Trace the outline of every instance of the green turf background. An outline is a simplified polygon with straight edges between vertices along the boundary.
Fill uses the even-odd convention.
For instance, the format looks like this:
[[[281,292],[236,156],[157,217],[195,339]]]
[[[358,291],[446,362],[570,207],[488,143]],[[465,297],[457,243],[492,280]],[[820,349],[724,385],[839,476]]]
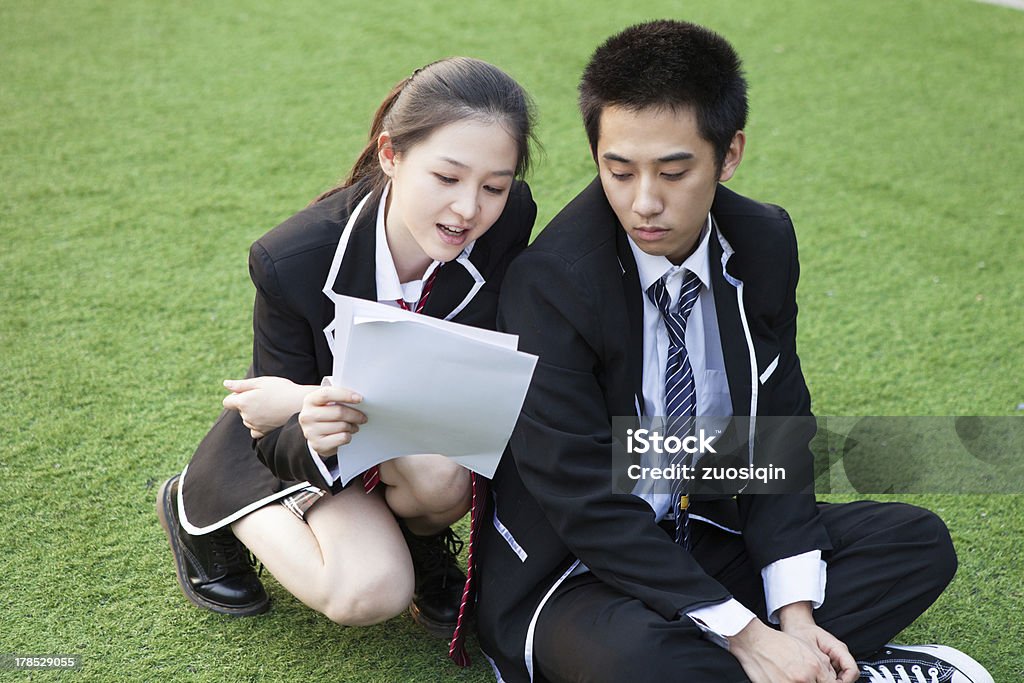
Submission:
[[[753,101],[747,152],[733,189],[786,206],[796,221],[802,256],[800,350],[820,415],[1015,415],[1024,401],[1022,373],[1024,123],[1020,68],[1024,60],[1024,13],[962,0],[718,0],[714,2],[581,2],[320,2],[3,0],[0,11],[0,654],[82,654],[85,666],[76,672],[0,672],[0,680],[407,681],[490,681],[490,669],[479,655],[468,672],[446,663],[443,648],[403,617],[374,628],[344,629],[309,611],[268,578],[275,608],[260,619],[226,619],[188,606],[174,583],[170,555],[152,508],[157,485],[182,467],[219,410],[220,381],[248,366],[252,291],[246,273],[247,245],[342,176],[364,139],[370,116],[389,86],[421,64],[452,53],[495,61],[519,79],[537,100],[544,151],[531,180],[540,210],[538,229],[587,182],[593,171],[573,98],[579,72],[597,42],[631,22],[665,16],[701,21],[728,36],[746,60]],[[960,551],[961,571],[941,600],[900,639],[955,644],[986,664],[1000,683],[1024,679],[1024,513],[1022,496],[918,496],[947,521]]]

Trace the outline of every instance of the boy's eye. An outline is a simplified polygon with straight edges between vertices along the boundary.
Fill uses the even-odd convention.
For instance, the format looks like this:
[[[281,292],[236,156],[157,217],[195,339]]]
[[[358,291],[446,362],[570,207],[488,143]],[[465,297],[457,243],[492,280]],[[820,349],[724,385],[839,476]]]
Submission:
[[[685,175],[685,171],[679,171],[681,172],[669,173],[663,173],[662,176],[668,180],[679,180]]]
[[[626,180],[631,177],[632,174],[628,173],[618,173],[611,171],[610,173],[613,179],[617,180],[622,181]]]

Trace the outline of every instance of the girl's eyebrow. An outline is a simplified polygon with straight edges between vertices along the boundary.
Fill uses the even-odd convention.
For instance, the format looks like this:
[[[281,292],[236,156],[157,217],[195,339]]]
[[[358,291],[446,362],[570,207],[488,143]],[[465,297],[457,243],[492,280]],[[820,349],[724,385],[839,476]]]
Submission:
[[[441,157],[440,160],[446,162],[463,169],[469,169],[468,165],[450,157]],[[490,175],[499,176],[505,176],[514,177],[514,170],[501,170],[492,172]]]

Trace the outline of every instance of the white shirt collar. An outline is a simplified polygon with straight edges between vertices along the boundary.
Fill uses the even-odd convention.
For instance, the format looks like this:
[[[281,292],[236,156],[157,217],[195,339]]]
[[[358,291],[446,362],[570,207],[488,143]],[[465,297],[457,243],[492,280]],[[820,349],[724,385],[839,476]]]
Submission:
[[[710,288],[709,242],[711,223],[710,213],[698,239],[696,249],[678,266],[674,265],[664,256],[651,255],[644,252],[636,245],[633,239],[627,236],[628,241],[637,265],[641,288],[645,291],[657,280],[665,276],[685,269],[694,273],[706,288]]]
[[[434,261],[427,267],[422,279],[401,284],[387,240],[385,224],[385,212],[390,183],[383,190],[377,211],[376,226],[375,272],[377,297],[379,302],[394,302],[400,299],[413,303],[419,300],[424,282],[442,262]],[[471,245],[462,253],[468,254]]]

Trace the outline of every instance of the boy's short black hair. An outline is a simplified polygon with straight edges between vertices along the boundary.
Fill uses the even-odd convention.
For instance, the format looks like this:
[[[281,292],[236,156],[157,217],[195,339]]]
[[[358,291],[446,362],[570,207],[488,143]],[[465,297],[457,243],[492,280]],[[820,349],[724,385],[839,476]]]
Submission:
[[[736,132],[745,127],[748,110],[747,86],[739,56],[726,40],[709,29],[690,23],[672,20],[659,20],[632,26],[613,36],[597,48],[586,66],[579,87],[579,104],[592,151],[596,157],[601,113],[606,106],[614,105],[633,110],[660,107],[694,111],[700,135],[713,144],[720,167]]]

